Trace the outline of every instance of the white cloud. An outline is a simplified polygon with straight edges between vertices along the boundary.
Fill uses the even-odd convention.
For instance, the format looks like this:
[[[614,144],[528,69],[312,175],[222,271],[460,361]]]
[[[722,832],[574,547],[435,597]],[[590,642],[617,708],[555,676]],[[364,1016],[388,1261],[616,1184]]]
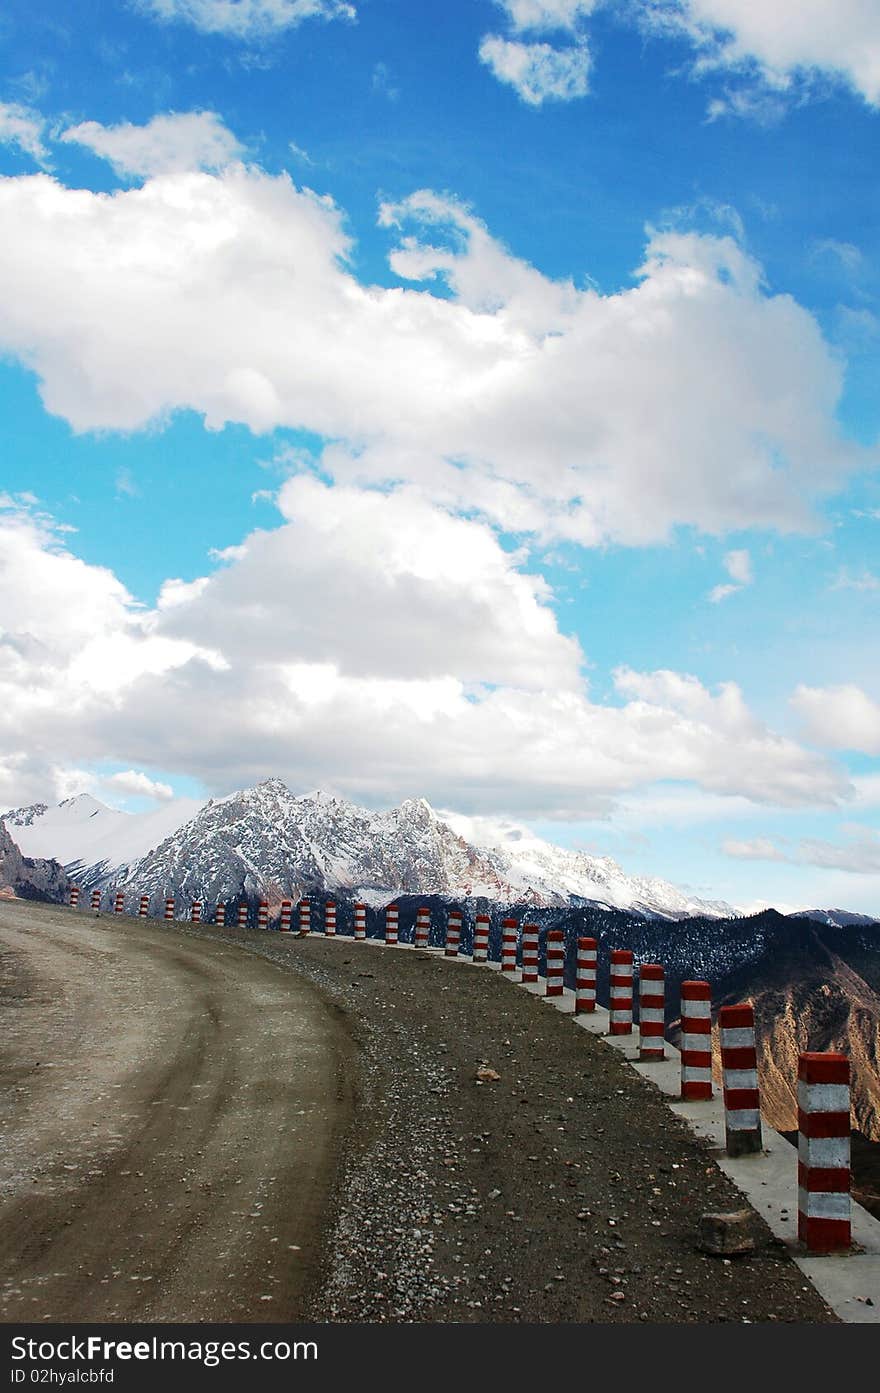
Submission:
[[[168,584],[158,611],[139,610],[113,575],[75,558],[47,528],[16,514],[0,526],[0,615],[16,617],[0,634],[0,796],[9,804],[45,793],[73,748],[80,764],[109,760],[132,769],[158,767],[200,779],[215,793],[276,773],[300,788],[326,782],[355,797],[379,802],[419,793],[442,805],[487,815],[583,817],[606,812],[619,794],[663,780],[782,807],[836,803],[852,790],[829,762],[770,731],[752,715],[735,684],[710,692],[691,676],[617,672],[618,704],[593,702],[578,672],[578,647],[558,631],[542,581],[526,574],[479,521],[451,518],[405,491],[386,498],[300,479],[285,484],[281,498],[287,520],[276,530],[253,533],[198,584]]]
[[[43,117],[37,112],[21,104],[0,102],[0,144],[14,145],[33,158],[36,163],[44,166],[48,157],[43,141],[45,122]]]
[[[516,33],[531,30],[543,31],[562,30],[575,31],[581,20],[598,8],[603,0],[495,0],[496,4],[503,10]]]
[[[582,655],[576,641],[559,634],[546,582],[517,568],[517,558],[502,550],[488,526],[446,514],[406,489],[389,495],[338,486],[333,489],[311,477],[295,477],[283,485],[278,502],[287,523],[279,529],[254,532],[232,558],[196,591],[176,585],[171,608],[167,591],[160,602],[166,612],[156,631],[221,651],[236,662],[288,662],[334,666],[342,676],[432,682],[453,674],[462,683],[512,686],[529,690],[579,688]]]
[[[585,96],[589,90],[590,52],[584,40],[563,48],[543,42],[526,43],[487,33],[482,39],[478,50],[480,59],[499,81],[513,87],[522,100],[531,106],[540,106],[546,100],[569,101]]]
[[[854,827],[848,841],[841,844],[818,838],[804,838],[793,848],[781,847],[771,839],[757,838],[751,841],[725,841],[721,849],[729,856],[740,859],[765,860],[817,867],[825,870],[846,872],[852,874],[873,874],[880,871],[880,833],[872,827]]]
[[[880,591],[880,579],[866,567],[855,573],[847,568],[842,568],[833,582],[832,589],[849,589],[864,593],[871,593]]]
[[[0,351],[17,356],[39,375],[44,405],[79,430],[140,428],[184,407],[203,413],[209,429],[240,421],[254,431],[301,427],[340,442],[324,454],[324,466],[342,482],[383,485],[404,480],[445,506],[477,511],[502,528],[594,544],[607,537],[632,544],[664,539],[678,523],[715,533],[752,526],[798,529],[811,526],[811,502],[874,455],[842,440],[835,421],[843,370],[812,317],[790,297],[766,292],[759,267],[731,238],[653,232],[635,285],[612,295],[551,280],[501,246],[460,204],[423,191],[381,212],[384,223],[402,229],[393,267],[420,287],[362,286],[346,266],[350,242],[333,201],[255,169],[233,164],[219,173],[173,173],[109,195],[65,188],[43,174],[0,182]],[[447,282],[451,295],[431,293],[437,279]]]
[[[710,602],[717,603],[751,584],[753,579],[750,554],[747,549],[731,550],[725,555],[723,563],[732,583],[717,584],[708,595]]]
[[[344,0],[133,0],[135,6],[161,20],[187,23],[204,33],[214,33],[245,40],[259,39],[293,28],[308,19],[355,19],[356,6]]]
[[[241,146],[216,113],[208,111],[158,115],[141,127],[127,122],[108,127],[94,121],[88,121],[67,129],[59,138],[64,142],[82,145],[109,162],[120,176],[147,176],[202,169],[219,171],[240,155]]]
[[[773,0],[773,4],[759,4],[752,0],[637,0],[642,22],[653,28],[686,35],[697,48],[700,67],[758,71],[767,86],[782,90],[795,78],[817,72],[834,75],[847,83],[870,104],[880,103],[880,15],[875,0]]]
[[[771,838],[754,838],[744,840],[728,839],[723,842],[721,849],[724,854],[736,859],[772,861],[784,861],[788,858]]]
[[[129,795],[154,799],[160,801],[170,801],[175,796],[171,786],[163,782],[152,780],[143,772],[130,769],[106,777],[102,780],[103,784],[114,791]]]
[[[821,688],[799,685],[789,701],[803,723],[807,737],[820,745],[830,749],[859,751],[871,755],[880,755],[880,704],[853,683]]]

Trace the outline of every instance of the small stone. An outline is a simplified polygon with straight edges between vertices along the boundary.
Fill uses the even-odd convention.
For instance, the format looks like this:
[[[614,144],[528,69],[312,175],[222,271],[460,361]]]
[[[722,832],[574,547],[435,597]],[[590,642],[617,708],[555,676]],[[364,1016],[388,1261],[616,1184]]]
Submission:
[[[699,1221],[697,1245],[700,1250],[714,1256],[740,1255],[753,1252],[755,1248],[754,1217],[751,1208],[725,1213],[703,1214]]]
[[[475,1075],[476,1081],[481,1083],[488,1082],[500,1081],[501,1075],[486,1064],[482,1063],[477,1067]]]

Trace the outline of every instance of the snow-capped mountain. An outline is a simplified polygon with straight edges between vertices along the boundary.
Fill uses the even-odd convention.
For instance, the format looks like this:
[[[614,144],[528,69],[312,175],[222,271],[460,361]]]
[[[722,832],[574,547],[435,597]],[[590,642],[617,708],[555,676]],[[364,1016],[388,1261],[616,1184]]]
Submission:
[[[158,846],[178,827],[205,806],[203,800],[181,799],[145,813],[131,814],[109,807],[89,794],[84,793],[67,799],[52,807],[39,803],[0,814],[21,850],[28,857],[54,857],[82,884],[100,884],[118,876],[152,849]]]
[[[562,907],[579,902],[595,903],[671,919],[698,914],[719,918],[737,913],[729,905],[692,898],[663,880],[627,876],[614,860],[559,848],[531,836],[503,846],[477,847],[458,834],[422,799],[408,800],[388,811],[374,812],[320,791],[295,796],[281,780],[271,779],[253,788],[202,804],[167,806],[152,814],[132,815],[116,812],[86,794],[48,810],[43,804],[6,815],[27,854],[54,854],[84,886],[115,883],[154,897],[169,893],[210,902],[243,896],[295,897],[310,891],[346,895],[378,905],[402,894],[436,894],[456,898],[483,897],[492,901]]]
[[[814,909],[801,910],[789,917],[802,918],[807,918],[830,927],[837,927],[870,926],[879,923],[876,917],[836,908],[826,910]]]

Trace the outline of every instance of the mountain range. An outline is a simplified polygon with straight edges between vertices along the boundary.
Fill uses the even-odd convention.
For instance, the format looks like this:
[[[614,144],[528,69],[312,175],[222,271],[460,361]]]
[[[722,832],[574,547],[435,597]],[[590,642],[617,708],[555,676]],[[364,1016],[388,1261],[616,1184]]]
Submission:
[[[588,904],[624,909],[645,916],[678,919],[694,914],[723,918],[738,912],[725,902],[701,900],[658,878],[627,875],[614,860],[556,846],[529,835],[503,846],[478,847],[463,838],[423,799],[410,799],[387,811],[374,812],[320,791],[295,796],[280,779],[270,779],[254,787],[202,803],[178,802],[147,814],[124,814],[83,793],[52,808],[42,804],[12,810],[3,816],[25,854],[56,857],[83,887],[116,885],[133,893],[213,901],[265,897],[271,902],[308,893],[337,893],[376,905],[405,893],[420,893],[549,907]]]
[[[570,976],[576,937],[588,933],[600,939],[599,1000],[607,1000],[608,950],[629,947],[638,961],[665,964],[669,1026],[674,1039],[679,987],[686,977],[710,981],[714,1005],[749,999],[755,1005],[763,1115],[779,1132],[796,1128],[796,1063],[799,1049],[841,1049],[851,1057],[853,1075],[854,1171],[859,1198],[880,1215],[880,922],[867,916],[836,909],[743,916],[720,902],[703,902],[660,880],[627,876],[613,860],[559,848],[530,836],[500,847],[477,847],[458,835],[424,800],[410,800],[386,812],[372,812],[322,792],[295,796],[280,780],[271,781],[206,803],[172,804],[149,814],[125,815],[84,794],[51,808],[41,804],[15,810],[0,819],[0,875],[20,894],[55,900],[65,897],[65,872],[83,887],[125,888],[130,911],[137,895],[150,894],[155,915],[168,892],[184,907],[196,897],[207,903],[291,897],[338,898],[340,931],[349,932],[354,900],[368,903],[368,932],[382,933],[382,906],[394,898],[399,903],[401,940],[410,939],[417,906],[428,904],[437,932],[451,899],[465,906],[463,948],[468,949],[477,907],[491,911],[492,952],[497,955],[501,920],[509,905],[526,906],[541,929],[560,928],[566,933]]]

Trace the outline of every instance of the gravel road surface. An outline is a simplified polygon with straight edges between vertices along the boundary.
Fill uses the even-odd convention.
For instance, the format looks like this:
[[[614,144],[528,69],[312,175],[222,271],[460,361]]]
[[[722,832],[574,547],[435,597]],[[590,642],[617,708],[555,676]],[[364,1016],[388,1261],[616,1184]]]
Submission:
[[[0,1319],[575,1322],[826,1322],[835,1318],[759,1219],[755,1253],[726,1261],[697,1250],[699,1215],[743,1207],[742,1197],[658,1094],[606,1046],[534,996],[514,989],[495,972],[449,963],[433,953],[245,930],[159,923],[0,903],[0,1025],[3,1040],[0,1118]],[[481,1065],[501,1077],[478,1082]]]

